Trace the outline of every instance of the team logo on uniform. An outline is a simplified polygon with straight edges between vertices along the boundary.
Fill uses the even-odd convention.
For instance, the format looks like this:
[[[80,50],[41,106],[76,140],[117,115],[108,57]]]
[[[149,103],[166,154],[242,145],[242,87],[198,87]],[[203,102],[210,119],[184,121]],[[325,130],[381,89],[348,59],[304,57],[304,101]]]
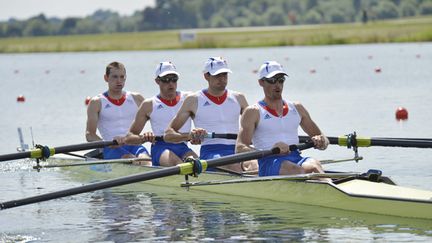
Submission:
[[[157,106],[158,111],[159,109],[163,109],[164,108],[160,103],[158,107]]]
[[[267,112],[264,117],[264,119],[271,119],[271,117]]]
[[[211,104],[207,101],[202,105],[205,106],[210,106]]]
[[[110,104],[106,104],[104,108],[105,109],[110,108],[112,106]]]

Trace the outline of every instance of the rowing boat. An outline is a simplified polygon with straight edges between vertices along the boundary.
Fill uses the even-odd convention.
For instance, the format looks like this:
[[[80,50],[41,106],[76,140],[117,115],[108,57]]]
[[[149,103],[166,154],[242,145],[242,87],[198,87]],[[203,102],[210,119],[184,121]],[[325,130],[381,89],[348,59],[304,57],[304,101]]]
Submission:
[[[176,188],[182,187],[195,191],[200,191],[273,201],[294,203],[361,212],[366,213],[432,220],[432,191],[421,190],[399,186],[379,171],[373,170],[363,173],[328,172],[321,174],[303,174],[299,175],[259,177],[255,176],[229,173],[209,172],[202,173],[198,179],[187,175],[199,173],[207,168],[216,167],[281,153],[278,147],[270,150],[258,150],[207,160],[193,160],[171,167],[138,166],[119,164],[125,162],[132,163],[131,159],[119,160],[114,164],[110,162],[110,166],[118,167],[112,169],[112,173],[104,167],[101,174],[100,169],[94,170],[94,163],[78,173],[78,179],[85,175],[97,182],[82,186],[11,201],[0,203],[0,209],[5,209],[103,189],[130,184],[134,184],[139,187],[144,187],[145,183]],[[357,139],[355,133],[340,138],[330,139],[331,144],[343,144],[354,150],[355,154],[354,158],[359,158],[357,146],[377,146],[432,147],[432,140],[428,139]],[[0,156],[0,161],[22,158],[28,158],[45,159],[55,154],[81,150],[99,148],[116,144],[115,141],[100,141],[52,148],[40,146],[33,150]],[[290,150],[298,149],[302,150],[312,147],[313,143],[309,141],[303,144],[290,145]],[[80,166],[62,167],[68,170],[74,170]],[[98,163],[108,163],[108,161],[99,161]]]
[[[280,202],[294,203],[346,210],[374,214],[427,219],[432,219],[432,191],[421,190],[399,186],[388,177],[382,176],[380,171],[371,170],[366,173],[355,173],[327,172],[323,174],[312,173],[299,175],[259,177],[255,176],[216,172],[204,172],[197,178],[189,176],[187,182],[184,175],[176,175],[155,179],[133,185],[138,189],[148,184],[161,186],[180,187],[186,188],[185,193],[189,190],[200,191]],[[112,165],[93,165],[85,167],[66,167],[62,169],[73,173],[68,173],[73,179],[81,181],[101,180],[139,173],[159,170],[163,167],[139,166],[128,164],[114,164]],[[322,178],[332,178],[331,182]],[[130,159],[123,162],[131,163]]]

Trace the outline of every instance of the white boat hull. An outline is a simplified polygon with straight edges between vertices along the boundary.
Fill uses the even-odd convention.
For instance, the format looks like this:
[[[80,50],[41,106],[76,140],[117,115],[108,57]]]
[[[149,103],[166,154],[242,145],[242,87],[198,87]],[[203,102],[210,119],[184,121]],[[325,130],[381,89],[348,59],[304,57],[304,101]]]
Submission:
[[[283,202],[303,204],[375,214],[427,219],[432,219],[432,192],[393,185],[382,182],[375,182],[362,179],[350,178],[328,182],[316,180],[310,180],[288,176],[264,177],[245,177],[223,173],[210,173],[202,173],[198,178],[189,176],[189,189],[214,193]],[[104,165],[90,166],[90,171],[88,166],[63,168],[73,173],[69,173],[73,178],[80,181],[89,181],[109,179],[159,169],[158,167],[151,167],[117,164],[115,165]],[[135,184],[134,187],[141,187],[146,184],[174,187],[184,186],[185,177],[181,175],[175,175]],[[94,168],[105,168],[111,168],[109,173],[94,171]],[[392,182],[386,176],[384,181]]]

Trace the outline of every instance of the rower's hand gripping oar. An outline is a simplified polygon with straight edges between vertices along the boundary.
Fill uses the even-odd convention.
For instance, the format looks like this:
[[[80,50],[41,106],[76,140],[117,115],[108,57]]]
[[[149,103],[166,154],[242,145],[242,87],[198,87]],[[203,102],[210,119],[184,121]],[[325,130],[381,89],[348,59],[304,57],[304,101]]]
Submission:
[[[28,158],[41,159],[45,159],[55,154],[71,152],[105,147],[114,145],[118,145],[116,141],[97,141],[85,143],[71,145],[55,147],[50,148],[47,146],[37,146],[35,149],[28,151],[14,153],[2,155],[0,155],[0,162],[3,161]]]
[[[36,203],[73,195],[124,185],[139,182],[165,177],[175,175],[188,175],[194,173],[194,163],[183,163],[175,166],[165,168],[148,172],[118,178],[99,182],[55,192],[48,193],[22,199],[9,201],[0,203],[0,210]],[[231,155],[214,159],[206,160],[199,160],[203,171],[210,167],[216,167],[240,162],[250,160],[263,158],[263,157],[280,153],[280,148],[274,148],[270,150],[259,150]],[[312,143],[305,144],[293,145],[297,147],[289,147],[293,150],[296,149],[300,150],[313,147]]]

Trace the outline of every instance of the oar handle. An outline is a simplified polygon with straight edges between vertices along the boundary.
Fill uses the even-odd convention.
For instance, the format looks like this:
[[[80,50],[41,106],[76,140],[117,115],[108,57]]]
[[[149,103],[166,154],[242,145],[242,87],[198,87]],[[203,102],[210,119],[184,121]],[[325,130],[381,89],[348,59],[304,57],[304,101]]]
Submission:
[[[225,134],[221,134],[213,132],[209,132],[211,133],[207,133],[206,138],[216,138],[233,139],[237,139],[237,134],[233,134],[229,133]]]
[[[314,143],[311,141],[309,140],[304,143],[299,144],[295,145],[290,145],[289,147],[290,151],[299,150],[303,150],[314,147]]]

